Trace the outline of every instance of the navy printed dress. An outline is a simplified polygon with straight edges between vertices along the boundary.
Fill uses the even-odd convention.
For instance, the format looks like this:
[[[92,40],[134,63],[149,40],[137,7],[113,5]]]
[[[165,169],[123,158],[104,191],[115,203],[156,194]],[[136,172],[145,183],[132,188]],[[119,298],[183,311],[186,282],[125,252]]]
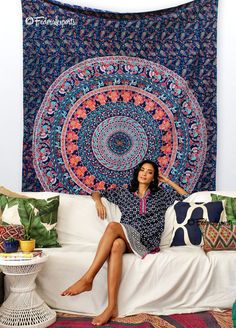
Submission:
[[[164,229],[164,221],[166,209],[173,204],[175,200],[183,200],[186,196],[178,194],[175,190],[165,190],[161,188],[155,194],[151,194],[149,190],[143,198],[139,198],[136,192],[134,193],[123,187],[117,187],[117,188],[104,191],[100,191],[102,197],[105,197],[109,201],[119,206],[122,215],[120,222],[130,246],[135,254],[143,258],[149,253],[154,253],[159,251],[159,246],[162,233]]]

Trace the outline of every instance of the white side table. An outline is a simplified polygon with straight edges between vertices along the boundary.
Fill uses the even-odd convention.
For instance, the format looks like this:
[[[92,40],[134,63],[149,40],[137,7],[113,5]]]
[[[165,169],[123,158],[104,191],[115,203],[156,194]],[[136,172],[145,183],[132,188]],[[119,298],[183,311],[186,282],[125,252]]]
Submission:
[[[43,265],[48,258],[44,253],[41,257],[36,257],[29,260],[20,260],[8,261],[0,259],[0,268],[8,277],[10,284],[10,293],[8,297],[2,305],[0,309],[0,327],[7,328],[17,327],[26,328],[24,327],[45,328],[56,321],[56,312],[49,308],[46,304],[36,292],[35,289],[35,280],[38,273],[42,268]]]

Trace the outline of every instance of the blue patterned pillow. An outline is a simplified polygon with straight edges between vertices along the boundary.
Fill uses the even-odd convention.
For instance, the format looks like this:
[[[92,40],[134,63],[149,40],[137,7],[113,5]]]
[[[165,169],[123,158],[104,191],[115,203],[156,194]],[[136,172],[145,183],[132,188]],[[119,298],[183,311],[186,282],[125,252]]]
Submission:
[[[203,219],[212,222],[218,222],[226,220],[226,215],[224,205],[224,201],[215,201],[217,202],[199,203],[177,202],[174,205],[174,228],[172,237],[171,246],[197,245],[202,245],[202,235],[200,229],[198,225],[198,220]]]

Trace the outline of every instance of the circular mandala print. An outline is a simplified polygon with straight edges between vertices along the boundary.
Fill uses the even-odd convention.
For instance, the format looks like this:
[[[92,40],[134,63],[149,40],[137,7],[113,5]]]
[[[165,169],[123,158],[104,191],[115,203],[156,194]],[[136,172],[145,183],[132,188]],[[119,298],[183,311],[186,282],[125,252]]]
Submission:
[[[150,159],[158,162],[161,171],[186,189],[191,192],[199,178],[205,159],[207,136],[204,118],[200,106],[185,81],[179,76],[165,67],[153,62],[134,57],[99,57],[84,61],[72,67],[59,76],[51,86],[46,94],[35,121],[33,141],[33,162],[38,179],[45,190],[79,194],[116,186],[128,184],[132,176],[134,167],[144,159]]]
[[[92,147],[95,157],[102,165],[111,170],[120,171],[124,171],[133,167],[134,167],[142,160],[146,153],[148,148],[148,140],[144,128],[135,120],[125,116],[117,116],[108,118],[99,124],[96,128],[91,139],[92,139]]]

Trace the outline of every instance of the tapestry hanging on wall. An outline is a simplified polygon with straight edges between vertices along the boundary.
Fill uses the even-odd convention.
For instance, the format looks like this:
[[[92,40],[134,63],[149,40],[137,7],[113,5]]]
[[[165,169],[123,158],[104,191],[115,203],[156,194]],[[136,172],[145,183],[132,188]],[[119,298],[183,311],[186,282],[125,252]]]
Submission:
[[[24,38],[23,42],[24,56],[24,137],[23,160],[23,190],[36,191],[42,190],[78,194],[84,194],[118,185],[127,185],[137,164],[144,159],[151,159],[158,163],[162,173],[178,183],[189,192],[215,189],[216,149],[216,56],[217,11],[218,0],[198,0],[175,7],[146,13],[112,13],[67,4],[52,0],[22,0]]]

